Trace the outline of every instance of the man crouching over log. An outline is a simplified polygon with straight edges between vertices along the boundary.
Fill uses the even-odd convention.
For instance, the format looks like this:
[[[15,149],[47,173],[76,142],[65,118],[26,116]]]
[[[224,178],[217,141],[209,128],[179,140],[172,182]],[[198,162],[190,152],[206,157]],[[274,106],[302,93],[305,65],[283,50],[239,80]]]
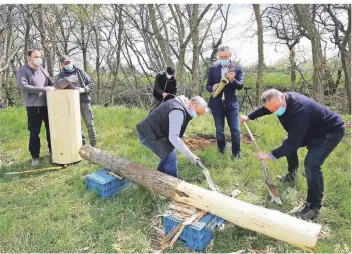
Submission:
[[[205,113],[208,109],[206,101],[201,96],[196,96],[189,100],[189,99],[182,95],[164,102],[143,120],[136,125],[140,141],[144,145],[158,156],[161,160],[156,170],[175,177],[178,177],[177,164],[177,157],[174,148],[175,148],[191,161],[191,163],[196,164],[199,159],[196,155],[194,155],[181,139],[185,131],[190,120]]]

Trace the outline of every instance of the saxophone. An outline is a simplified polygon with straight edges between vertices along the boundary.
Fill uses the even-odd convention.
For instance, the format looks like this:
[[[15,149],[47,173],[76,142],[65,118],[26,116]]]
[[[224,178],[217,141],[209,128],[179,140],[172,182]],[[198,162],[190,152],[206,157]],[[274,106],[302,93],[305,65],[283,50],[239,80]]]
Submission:
[[[226,85],[230,82],[229,81],[227,78],[221,78],[218,88],[214,91],[213,90],[212,97],[214,98],[218,96],[221,92],[225,86]],[[233,72],[236,66],[237,65],[232,65],[229,70],[228,72]],[[226,76],[227,72],[225,75]]]

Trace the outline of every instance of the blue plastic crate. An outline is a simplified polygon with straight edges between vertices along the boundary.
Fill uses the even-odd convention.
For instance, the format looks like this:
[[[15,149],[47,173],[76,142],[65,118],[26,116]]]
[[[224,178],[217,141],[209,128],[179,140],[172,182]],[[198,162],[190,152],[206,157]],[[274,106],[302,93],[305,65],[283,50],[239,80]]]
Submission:
[[[194,250],[199,251],[203,251],[210,242],[213,237],[212,229],[219,226],[225,221],[221,218],[208,213],[197,223],[186,226],[183,231],[179,237],[178,242],[179,242]],[[166,236],[174,228],[180,223],[180,219],[167,212],[163,217],[164,233]]]
[[[132,182],[131,181],[130,179],[124,178],[121,180],[117,178],[114,176],[110,175],[106,169],[103,169],[96,172],[90,174],[85,177],[86,183],[89,190],[97,191],[101,197],[105,198],[113,196],[117,191],[125,187]]]

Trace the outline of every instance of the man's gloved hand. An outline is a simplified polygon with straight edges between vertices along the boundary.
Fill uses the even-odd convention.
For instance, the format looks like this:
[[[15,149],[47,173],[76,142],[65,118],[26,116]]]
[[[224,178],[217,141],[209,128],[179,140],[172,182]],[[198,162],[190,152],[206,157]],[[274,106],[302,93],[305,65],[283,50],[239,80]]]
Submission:
[[[75,75],[71,75],[68,77],[66,77],[66,80],[71,83],[77,82],[78,80],[77,76]]]
[[[200,161],[200,158],[193,154],[194,155],[190,158],[189,159],[191,163],[197,165],[197,162]]]
[[[79,90],[79,93],[85,93],[85,89],[81,87],[75,87],[76,90]]]

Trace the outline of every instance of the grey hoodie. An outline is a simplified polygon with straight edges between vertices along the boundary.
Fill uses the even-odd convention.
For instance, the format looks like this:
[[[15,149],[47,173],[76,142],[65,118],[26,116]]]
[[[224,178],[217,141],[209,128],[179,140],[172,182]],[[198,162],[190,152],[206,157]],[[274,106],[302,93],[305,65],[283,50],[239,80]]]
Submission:
[[[44,68],[40,67],[36,69],[32,69],[27,63],[17,70],[16,74],[16,78],[19,90],[20,90],[25,107],[38,107],[47,105],[46,97],[46,93],[44,87],[53,85],[53,82],[49,74]]]
[[[169,140],[176,149],[183,155],[187,158],[191,160],[191,158],[195,156],[186,145],[180,138],[180,132],[181,128],[184,118],[184,114],[179,110],[172,110],[169,115]],[[183,105],[189,113],[189,100],[183,95],[176,97],[175,99]]]

